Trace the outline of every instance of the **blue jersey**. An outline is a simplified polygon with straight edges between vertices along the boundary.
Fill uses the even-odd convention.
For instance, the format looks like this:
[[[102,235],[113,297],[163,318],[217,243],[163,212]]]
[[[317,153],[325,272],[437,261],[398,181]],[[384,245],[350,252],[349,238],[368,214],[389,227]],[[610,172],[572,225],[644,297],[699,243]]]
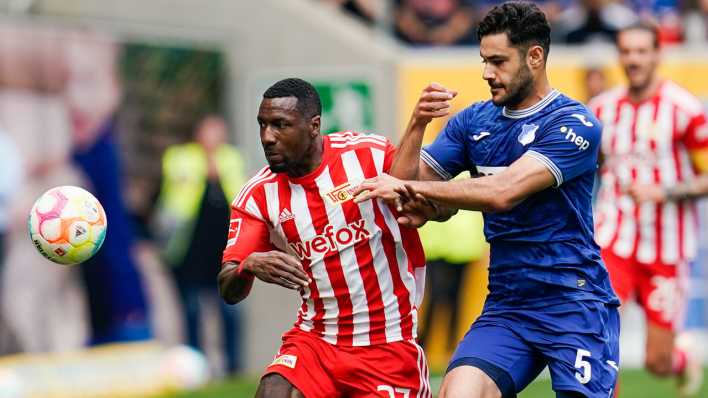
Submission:
[[[533,194],[509,211],[484,214],[486,236],[491,248],[489,275],[489,293],[486,310],[508,307],[539,307],[574,300],[595,300],[610,304],[619,304],[610,284],[607,272],[594,239],[591,200],[601,135],[601,124],[584,105],[556,91],[552,92],[532,107],[522,110],[510,110],[495,105],[490,101],[476,103],[454,116],[432,144],[422,149],[421,158],[446,180],[466,171],[475,176],[499,173],[522,156],[532,156],[546,166],[555,178],[555,186]]]

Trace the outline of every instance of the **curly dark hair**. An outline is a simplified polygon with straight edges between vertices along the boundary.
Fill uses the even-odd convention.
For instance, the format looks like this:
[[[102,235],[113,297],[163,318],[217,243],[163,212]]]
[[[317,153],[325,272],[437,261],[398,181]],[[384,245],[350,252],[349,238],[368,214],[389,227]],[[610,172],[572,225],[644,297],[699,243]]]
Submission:
[[[491,34],[506,33],[511,44],[523,51],[527,50],[531,45],[540,45],[544,50],[544,58],[547,59],[550,48],[550,33],[551,29],[545,15],[534,3],[528,2],[512,2],[503,3],[492,8],[480,23],[477,32],[479,40],[486,36]]]
[[[298,78],[287,78],[277,82],[271,86],[264,92],[263,97],[270,99],[274,98],[293,97],[297,98],[297,102],[296,109],[305,117],[312,117],[321,115],[322,107],[320,97],[313,85],[306,81]]]

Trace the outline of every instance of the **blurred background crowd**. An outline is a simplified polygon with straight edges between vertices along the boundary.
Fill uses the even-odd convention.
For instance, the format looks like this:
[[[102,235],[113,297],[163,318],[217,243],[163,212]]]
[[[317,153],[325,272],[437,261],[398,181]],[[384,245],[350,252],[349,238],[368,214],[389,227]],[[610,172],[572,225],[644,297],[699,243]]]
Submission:
[[[323,129],[328,132],[346,129],[384,134],[396,142],[420,90],[430,81],[440,81],[461,91],[456,107],[487,97],[476,49],[475,25],[496,0],[273,0],[233,2],[216,0],[66,1],[0,0],[0,140],[0,355],[70,352],[108,343],[155,341],[167,347],[183,343],[205,353],[212,378],[241,372],[257,373],[275,353],[279,335],[294,319],[298,296],[262,284],[242,306],[225,306],[218,297],[215,280],[228,227],[229,203],[252,172],[263,164],[255,115],[263,89],[281,77],[298,76],[312,81],[323,98]],[[539,0],[553,25],[551,84],[583,101],[621,81],[611,44],[616,30],[643,18],[660,24],[662,43],[668,47],[666,74],[708,101],[708,0],[672,1]],[[481,308],[486,289],[486,249],[478,213],[461,213],[457,222],[430,226],[422,232],[431,263],[428,299],[420,330],[434,369],[443,367],[452,347]],[[85,186],[104,204],[109,222],[107,239],[98,256],[79,266],[63,268],[38,255],[27,236],[27,214],[35,199],[48,188],[66,184]],[[704,236],[700,258],[694,265],[688,326],[704,334],[708,323],[708,238]],[[641,348],[622,350],[639,366]],[[625,339],[644,335],[632,324]],[[435,134],[444,123],[435,121],[427,133]]]
[[[553,38],[556,43],[581,44],[597,41],[612,42],[615,31],[640,19],[652,19],[659,25],[662,42],[671,45],[706,41],[708,37],[708,2],[704,0],[686,1],[674,0],[660,1],[627,0],[623,1],[601,0],[544,0],[536,2],[546,14],[553,28]],[[369,24],[389,31],[406,44],[417,46],[473,45],[478,43],[475,32],[475,26],[492,6],[500,2],[492,0],[397,0],[389,2],[373,0],[320,0],[340,8]]]

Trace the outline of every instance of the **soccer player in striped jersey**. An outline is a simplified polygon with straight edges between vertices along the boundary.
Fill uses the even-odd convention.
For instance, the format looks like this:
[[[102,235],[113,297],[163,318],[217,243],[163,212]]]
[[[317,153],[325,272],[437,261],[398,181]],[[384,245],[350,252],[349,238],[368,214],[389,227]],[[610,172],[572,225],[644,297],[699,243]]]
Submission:
[[[614,288],[623,303],[634,298],[643,307],[647,320],[646,368],[657,376],[679,376],[680,389],[686,396],[698,390],[702,373],[693,359],[692,352],[674,344],[676,334],[681,328],[687,300],[687,279],[688,266],[696,251],[697,219],[695,199],[708,194],[708,124],[702,103],[686,90],[670,80],[661,78],[657,73],[660,57],[658,33],[653,25],[640,24],[623,29],[617,36],[619,58],[628,82],[628,87],[620,87],[601,94],[590,102],[590,107],[604,125],[601,154],[604,159],[600,172],[601,186],[598,197],[596,236]]]
[[[380,199],[354,203],[351,189],[365,180],[389,171],[395,155],[395,147],[385,137],[344,132],[321,136],[320,131],[321,104],[318,94],[310,84],[300,79],[286,79],[276,83],[265,92],[258,113],[261,142],[269,164],[247,183],[232,204],[231,225],[219,280],[220,293],[229,304],[245,299],[255,278],[298,291],[303,301],[294,327],[283,335],[283,342],[274,360],[267,368],[258,390],[257,397],[392,397],[397,396],[430,397],[426,359],[416,341],[417,308],[422,298],[425,272],[422,248],[416,229],[400,226],[396,221],[397,213]]]

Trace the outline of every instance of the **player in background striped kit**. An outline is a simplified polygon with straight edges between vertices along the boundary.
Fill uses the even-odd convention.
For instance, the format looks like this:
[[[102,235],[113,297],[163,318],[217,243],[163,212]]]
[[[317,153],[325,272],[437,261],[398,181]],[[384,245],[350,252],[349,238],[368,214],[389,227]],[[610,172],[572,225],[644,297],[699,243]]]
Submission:
[[[318,94],[310,84],[300,79],[284,79],[265,91],[258,115],[261,142],[269,165],[247,183],[232,204],[231,225],[219,280],[221,294],[228,303],[235,303],[245,298],[255,278],[299,291],[302,302],[294,327],[283,335],[283,342],[274,361],[267,367],[256,397],[406,397],[430,398],[426,357],[416,342],[417,307],[422,299],[425,270],[425,261],[417,230],[397,224],[397,214],[380,199],[354,203],[351,190],[364,180],[390,171],[396,148],[383,137],[346,132],[320,136],[321,105]]]
[[[647,320],[646,368],[658,377],[678,376],[680,393],[687,397],[699,391],[702,375],[699,362],[694,364],[693,352],[675,343],[677,332],[681,330],[686,303],[688,265],[696,251],[697,219],[695,200],[708,194],[708,122],[701,102],[686,90],[670,80],[661,78],[656,71],[660,61],[660,51],[657,31],[651,24],[638,24],[622,30],[617,37],[619,58],[628,82],[628,87],[620,87],[601,94],[592,100],[589,106],[604,125],[601,153],[603,159],[600,172],[601,186],[598,197],[596,216],[596,240],[602,248],[602,255],[610,273],[612,285],[622,302],[634,299],[643,307]]]

